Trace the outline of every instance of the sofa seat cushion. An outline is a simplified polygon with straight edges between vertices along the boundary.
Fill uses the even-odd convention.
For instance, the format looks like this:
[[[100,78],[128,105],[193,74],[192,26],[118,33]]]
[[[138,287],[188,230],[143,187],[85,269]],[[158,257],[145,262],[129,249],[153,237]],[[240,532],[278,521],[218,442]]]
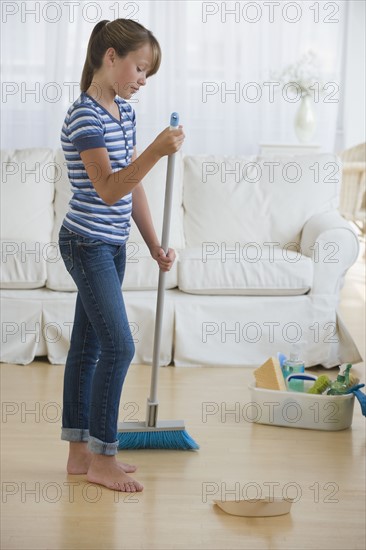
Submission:
[[[126,267],[122,286],[123,290],[153,290],[157,289],[159,271],[157,263],[151,256],[147,246],[143,243],[128,240],[126,246]],[[50,257],[47,263],[48,277],[46,285],[48,289],[58,291],[75,292],[77,288],[71,276],[67,271],[61,256],[57,242],[53,243],[57,255],[53,258]],[[171,289],[177,287],[177,262],[175,262],[172,268],[166,275],[166,288]]]
[[[306,293],[310,290],[313,279],[313,265],[311,259],[297,251],[286,249],[274,249],[262,250],[253,245],[239,247],[233,243],[232,247],[226,244],[225,253],[218,246],[209,253],[201,247],[186,249],[180,252],[178,275],[178,286],[183,292],[196,294],[233,295],[271,295],[275,296],[284,295],[301,295]]]

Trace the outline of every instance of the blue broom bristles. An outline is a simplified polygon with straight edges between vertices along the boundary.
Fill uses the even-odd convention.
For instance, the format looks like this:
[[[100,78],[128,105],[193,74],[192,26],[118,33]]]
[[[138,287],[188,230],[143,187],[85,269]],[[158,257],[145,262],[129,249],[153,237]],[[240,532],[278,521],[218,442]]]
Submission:
[[[118,449],[165,449],[188,450],[194,450],[199,449],[199,446],[185,430],[160,430],[162,431],[132,432],[119,432],[117,438],[119,442]]]

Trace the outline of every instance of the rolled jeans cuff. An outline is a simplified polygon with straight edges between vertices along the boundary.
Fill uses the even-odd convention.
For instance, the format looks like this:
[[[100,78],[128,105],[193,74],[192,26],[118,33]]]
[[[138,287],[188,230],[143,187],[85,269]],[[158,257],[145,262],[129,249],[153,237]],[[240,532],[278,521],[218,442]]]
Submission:
[[[118,440],[112,443],[107,443],[100,440],[92,436],[89,437],[88,446],[89,450],[93,452],[93,453],[111,456],[117,454],[118,450]]]
[[[61,439],[64,440],[72,442],[88,442],[90,437],[89,435],[89,431],[88,429],[66,428],[62,428],[61,431]]]

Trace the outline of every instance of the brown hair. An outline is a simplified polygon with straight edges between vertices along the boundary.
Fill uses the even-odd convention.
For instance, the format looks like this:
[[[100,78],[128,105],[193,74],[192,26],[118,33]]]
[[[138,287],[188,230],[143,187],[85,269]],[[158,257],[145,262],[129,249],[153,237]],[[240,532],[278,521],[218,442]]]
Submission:
[[[113,21],[103,20],[98,23],[94,28],[91,34],[88,45],[86,58],[83,70],[80,85],[81,92],[86,92],[90,86],[93,78],[94,72],[99,69],[102,65],[104,55],[108,48],[114,48],[118,56],[125,57],[130,52],[138,49],[148,42],[151,46],[153,59],[151,69],[147,73],[147,77],[151,76],[157,72],[160,66],[161,58],[161,50],[158,42],[153,33],[134,20],[120,18]]]

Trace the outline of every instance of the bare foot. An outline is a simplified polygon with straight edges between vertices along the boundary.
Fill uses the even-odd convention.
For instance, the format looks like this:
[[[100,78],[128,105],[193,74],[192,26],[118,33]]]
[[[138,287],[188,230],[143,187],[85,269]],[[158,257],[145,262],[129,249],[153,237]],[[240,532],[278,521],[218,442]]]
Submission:
[[[87,473],[93,457],[93,453],[87,448],[87,442],[70,442],[69,451],[69,455],[67,465],[67,474],[79,475]],[[132,473],[136,471],[136,466],[124,462],[116,461],[116,465],[125,473]]]
[[[87,478],[89,482],[96,483],[111,489],[123,492],[139,492],[143,490],[143,486],[138,482],[126,474],[126,472],[121,469],[116,460],[115,456],[110,456],[97,454],[93,454],[93,457],[87,473]]]

